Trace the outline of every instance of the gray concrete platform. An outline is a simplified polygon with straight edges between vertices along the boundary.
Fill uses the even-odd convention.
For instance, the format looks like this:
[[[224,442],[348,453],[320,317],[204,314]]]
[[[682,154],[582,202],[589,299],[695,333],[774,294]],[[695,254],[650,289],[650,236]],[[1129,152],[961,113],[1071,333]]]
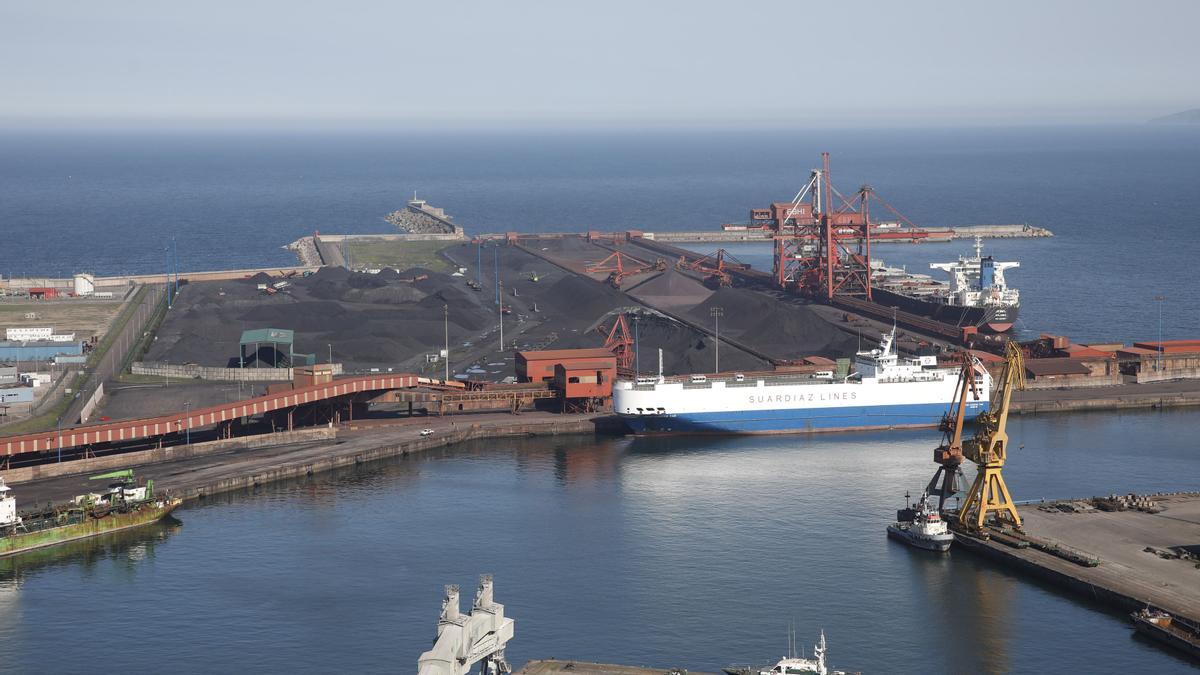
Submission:
[[[664,675],[669,673],[680,672],[669,668],[654,668],[638,666],[625,666],[619,665],[557,660],[536,660],[530,662],[517,671],[515,675],[548,675],[556,673],[570,673],[576,675]],[[707,675],[703,673],[691,673],[691,675]]]
[[[1166,509],[1161,513],[1153,514],[1138,511],[1073,513],[1051,513],[1029,506],[1019,508],[1028,534],[1049,539],[1094,555],[1103,561],[1098,568],[1085,568],[1062,561],[1076,568],[1075,573],[1096,583],[1147,601],[1159,598],[1173,603],[1189,617],[1200,616],[1200,572],[1195,561],[1165,559],[1144,550],[1147,546],[1162,549],[1180,546],[1200,547],[1200,496],[1178,496],[1155,499]]]
[[[1166,549],[1183,546],[1200,547],[1200,495],[1153,496],[1166,509],[1157,515],[1138,511],[1073,513],[1040,511],[1035,504],[1019,507],[1027,535],[1066,546],[1099,559],[1098,567],[1086,567],[1035,548],[1015,549],[997,542],[959,536],[954,548],[970,550],[1064,590],[1124,611],[1132,611],[1150,605],[1194,622],[1200,620],[1200,569],[1195,561],[1162,558],[1144,548]]]

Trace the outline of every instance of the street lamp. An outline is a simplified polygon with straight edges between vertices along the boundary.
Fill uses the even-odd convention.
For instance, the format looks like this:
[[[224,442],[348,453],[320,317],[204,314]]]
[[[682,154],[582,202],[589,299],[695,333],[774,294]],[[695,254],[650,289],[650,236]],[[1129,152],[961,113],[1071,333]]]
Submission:
[[[635,346],[634,344],[635,354],[635,373],[640,376],[640,355],[639,332],[639,317],[635,315],[634,318]]]
[[[191,425],[190,418],[190,401],[185,401],[184,405],[185,407],[185,443],[190,446],[190,429]]]
[[[501,302],[499,306],[499,328],[500,352],[504,351],[503,319],[503,303]],[[498,281],[497,289],[498,297],[502,299],[502,282]]]
[[[720,373],[719,360],[719,345],[720,341],[719,334],[719,319],[723,314],[723,308],[719,307],[712,307],[710,310],[710,316],[712,316],[714,320],[715,355],[715,372]]]
[[[1156,369],[1161,377],[1162,369],[1162,361],[1164,349],[1162,334],[1162,307],[1166,297],[1158,294],[1154,299],[1158,305],[1158,338],[1156,364]]]
[[[448,304],[443,304],[444,318],[444,366],[445,370],[444,381],[448,382],[450,376],[449,355],[448,328]]]

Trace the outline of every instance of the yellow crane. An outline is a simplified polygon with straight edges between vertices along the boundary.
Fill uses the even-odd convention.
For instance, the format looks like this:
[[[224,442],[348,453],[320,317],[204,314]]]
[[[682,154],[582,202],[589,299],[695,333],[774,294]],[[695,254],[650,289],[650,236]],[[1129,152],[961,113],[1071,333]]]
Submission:
[[[1021,520],[1002,475],[1009,441],[1006,428],[1012,392],[1025,386],[1025,376],[1021,351],[1014,342],[1008,341],[1005,348],[1006,362],[989,410],[976,418],[977,429],[975,436],[962,442],[962,456],[978,465],[978,473],[960,509],[959,522],[969,530],[982,531],[990,513],[1000,522],[1006,521],[1019,529]],[[960,419],[964,409],[960,406],[958,413]]]

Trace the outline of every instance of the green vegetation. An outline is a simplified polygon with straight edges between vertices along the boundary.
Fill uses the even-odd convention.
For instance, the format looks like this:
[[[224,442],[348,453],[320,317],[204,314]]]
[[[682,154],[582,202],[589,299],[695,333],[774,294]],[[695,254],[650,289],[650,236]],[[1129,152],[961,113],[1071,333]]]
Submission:
[[[384,268],[388,267],[400,270],[419,267],[441,272],[448,272],[454,269],[450,262],[440,255],[441,251],[460,242],[429,241],[360,240],[346,240],[342,244],[343,254],[351,268]]]

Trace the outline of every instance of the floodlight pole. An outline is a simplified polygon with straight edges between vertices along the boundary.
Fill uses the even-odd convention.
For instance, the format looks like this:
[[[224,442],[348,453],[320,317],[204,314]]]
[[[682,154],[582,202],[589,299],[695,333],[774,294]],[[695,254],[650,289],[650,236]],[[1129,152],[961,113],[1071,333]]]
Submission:
[[[715,365],[715,372],[720,373],[719,360],[719,346],[720,342],[719,333],[719,319],[723,314],[723,308],[719,307],[712,307],[710,310],[710,314],[714,319]]]

